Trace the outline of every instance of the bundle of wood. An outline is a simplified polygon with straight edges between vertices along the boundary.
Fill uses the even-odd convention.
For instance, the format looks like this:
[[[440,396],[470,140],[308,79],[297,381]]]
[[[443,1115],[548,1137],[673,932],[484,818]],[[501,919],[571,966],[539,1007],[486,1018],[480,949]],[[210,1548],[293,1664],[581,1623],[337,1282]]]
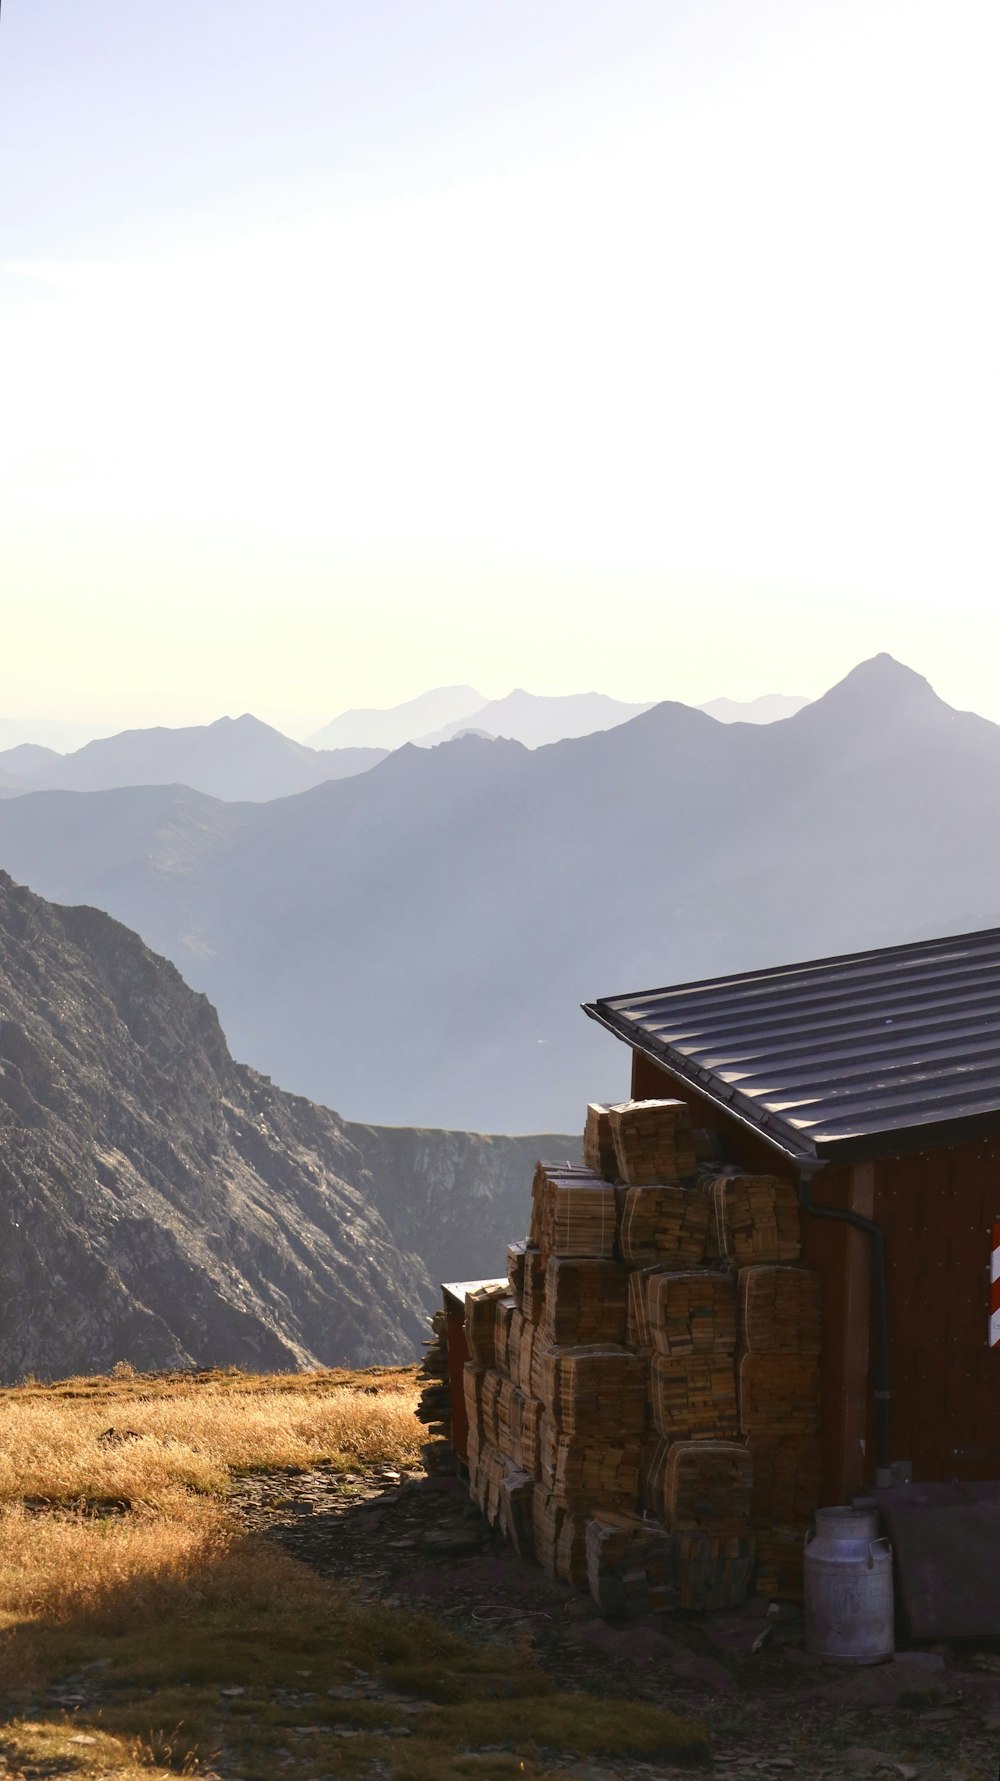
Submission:
[[[555,1559],[555,1573],[558,1580],[578,1589],[585,1589],[587,1585],[587,1515],[565,1510],[557,1536]]]
[[[805,1539],[810,1525],[809,1521],[786,1525],[775,1525],[756,1532],[756,1586],[758,1594],[776,1601],[801,1602],[803,1597],[803,1583]]]
[[[657,1433],[644,1437],[640,1452],[640,1465],[639,1490],[640,1506],[647,1514],[656,1516],[661,1521],[664,1513],[664,1490],[666,1463],[672,1443]]]
[[[533,1501],[535,1481],[528,1473],[507,1461],[500,1485],[498,1526],[521,1559],[530,1559],[534,1553],[533,1520]]]
[[[416,1412],[418,1419],[426,1425],[431,1439],[422,1446],[422,1453],[428,1472],[446,1472],[454,1469],[454,1454],[451,1443],[451,1409],[448,1370],[447,1343],[447,1316],[443,1309],[436,1312],[431,1320],[432,1337],[424,1343],[424,1353],[418,1376],[421,1386],[421,1393]]]
[[[536,1339],[536,1328],[525,1318],[521,1326],[517,1372],[517,1380],[520,1389],[528,1395],[533,1395],[532,1374],[533,1357]]]
[[[675,1571],[678,1607],[689,1610],[704,1611],[741,1606],[746,1598],[754,1569],[755,1542],[752,1534],[718,1536],[695,1530],[681,1530],[674,1535]]]
[[[583,1157],[586,1166],[604,1179],[613,1182],[619,1180],[617,1156],[610,1118],[610,1107],[604,1104],[592,1103],[588,1105],[584,1130]]]
[[[737,1300],[735,1278],[731,1273],[702,1269],[683,1271],[660,1271],[648,1277],[647,1284],[647,1320],[650,1343],[656,1352],[673,1358],[696,1354],[715,1355],[732,1355],[736,1346]]]
[[[814,1355],[751,1353],[742,1354],[738,1368],[739,1410],[740,1431],[745,1435],[763,1441],[813,1436],[820,1432],[820,1375],[818,1358]]]
[[[701,1439],[729,1440],[736,1437],[738,1430],[735,1378],[732,1357],[727,1353],[670,1357],[654,1352],[651,1364],[651,1389],[653,1420],[657,1431],[672,1441]]]
[[[495,1301],[495,1323],[494,1338],[495,1364],[508,1378],[511,1373],[511,1364],[510,1343],[513,1317],[517,1314],[517,1301],[513,1294],[504,1294]]]
[[[543,1406],[538,1398],[523,1397],[520,1408],[520,1464],[524,1471],[537,1478],[541,1475],[541,1428],[544,1415]]]
[[[481,1397],[483,1440],[496,1447],[499,1443],[499,1401],[501,1392],[505,1382],[502,1374],[496,1368],[489,1368],[484,1371]]]
[[[620,1263],[604,1260],[552,1256],[547,1263],[544,1314],[541,1327],[553,1343],[563,1346],[600,1343],[623,1344],[625,1336],[627,1289],[627,1271]]]
[[[539,1371],[539,1396],[564,1435],[605,1435],[618,1438],[641,1438],[646,1424],[646,1369],[641,1359],[625,1348],[608,1345],[565,1349],[549,1348],[543,1351]]]
[[[526,1255],[528,1246],[526,1240],[520,1240],[507,1245],[507,1273],[509,1285],[516,1298],[519,1307],[523,1296]]]
[[[632,1101],[612,1106],[608,1111],[620,1178],[628,1186],[656,1185],[678,1180],[695,1174],[696,1162],[689,1110],[682,1101],[672,1099]]]
[[[539,1249],[533,1246],[527,1246],[525,1253],[524,1276],[521,1303],[521,1310],[526,1320],[536,1326],[541,1323],[544,1313],[546,1274],[546,1261]]]
[[[476,1288],[466,1293],[465,1302],[465,1336],[469,1358],[482,1366],[493,1367],[496,1363],[495,1335],[496,1331],[496,1302],[506,1294],[506,1286],[499,1284]]]
[[[750,1531],[753,1475],[753,1459],[747,1448],[739,1443],[703,1440],[671,1442],[663,1474],[663,1517],[669,1527],[676,1530],[697,1528],[716,1535],[743,1535]]]
[[[540,1484],[536,1484],[532,1499],[532,1522],[534,1553],[538,1562],[549,1577],[556,1579],[556,1553],[559,1533],[566,1511]]]
[[[540,1250],[544,1256],[587,1257],[613,1259],[616,1238],[615,1188],[584,1167],[573,1169],[568,1165],[555,1166],[539,1163],[536,1170],[533,1200],[538,1209]]]
[[[587,1577],[591,1593],[606,1618],[620,1619],[642,1614],[666,1612],[675,1605],[673,1542],[667,1530],[637,1515],[602,1510],[588,1520],[586,1531]]]
[[[750,1518],[759,1530],[778,1525],[807,1526],[822,1498],[822,1451],[819,1437],[786,1437],[775,1439],[756,1434],[749,1438],[748,1446],[753,1458],[753,1489]]]
[[[497,1444],[502,1454],[512,1461],[517,1461],[520,1449],[520,1413],[521,1395],[510,1379],[503,1378],[496,1398]]]
[[[702,1185],[709,1195],[711,1206],[707,1250],[708,1256],[741,1268],[758,1262],[795,1262],[799,1258],[801,1246],[800,1219],[796,1190],[790,1183],[772,1175],[747,1173],[731,1170],[702,1178]]]
[[[483,1398],[483,1385],[486,1373],[484,1368],[473,1362],[466,1362],[463,1368],[463,1394],[470,1440],[474,1439],[477,1446],[482,1440],[484,1435],[482,1406]]]
[[[533,1337],[530,1354],[530,1396],[538,1398],[543,1398],[542,1381],[544,1372],[554,1346],[539,1327],[533,1330]]]
[[[819,1354],[821,1345],[821,1274],[795,1265],[764,1264],[741,1268],[738,1278],[739,1334],[740,1346],[747,1351]]]
[[[522,1359],[523,1337],[525,1322],[522,1311],[515,1309],[512,1315],[507,1336],[507,1355],[509,1376],[520,1389],[522,1384]]]
[[[697,1266],[704,1260],[711,1207],[707,1195],[696,1187],[686,1187],[679,1183],[659,1183],[651,1185],[618,1188],[616,1195],[619,1222],[618,1245],[621,1258],[631,1266],[640,1267],[661,1262],[677,1269]]]
[[[484,1441],[474,1449],[470,1447],[469,1463],[470,1475],[470,1494],[490,1525],[495,1526],[498,1520],[501,1484],[504,1474],[505,1462],[498,1449],[490,1442]]]
[[[667,1263],[656,1266],[630,1270],[628,1277],[626,1320],[626,1345],[646,1358],[653,1352],[649,1321],[648,1301],[649,1283],[654,1274],[667,1271]]]
[[[606,1437],[566,1436],[549,1415],[541,1418],[540,1433],[541,1480],[544,1488],[564,1507],[578,1512],[607,1507],[634,1509],[638,1498],[640,1455],[640,1442]]]

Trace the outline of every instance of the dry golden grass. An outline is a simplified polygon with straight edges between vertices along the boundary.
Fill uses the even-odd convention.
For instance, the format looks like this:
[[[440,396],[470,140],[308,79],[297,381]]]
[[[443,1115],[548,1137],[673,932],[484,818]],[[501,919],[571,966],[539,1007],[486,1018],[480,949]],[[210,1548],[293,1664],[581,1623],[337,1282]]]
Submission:
[[[318,1576],[272,1543],[246,1535],[224,1499],[229,1476],[252,1466],[304,1466],[322,1458],[351,1467],[412,1458],[422,1427],[413,1419],[414,1373],[398,1369],[386,1374],[88,1380],[0,1393],[3,1500],[0,1504],[0,1753],[10,1773],[91,1781],[151,1781],[180,1774],[268,1781],[336,1775],[351,1781],[379,1772],[401,1781],[544,1781],[553,1774],[548,1753],[645,1755],[697,1745],[699,1730],[649,1707],[557,1695],[529,1649],[471,1645],[432,1619],[386,1609]],[[356,1667],[391,1688],[405,1687],[424,1704],[408,1714],[394,1697],[342,1699],[328,1691],[353,1681]],[[70,1684],[83,1697],[68,1712],[44,1699]],[[93,1502],[110,1496],[134,1505],[125,1513],[94,1515]],[[119,1445],[101,1445],[96,1437],[110,1425],[140,1435]],[[88,1514],[70,1505],[88,1498]]]
[[[414,1368],[349,1376],[342,1373],[253,1377],[240,1374],[178,1377],[173,1381],[137,1376],[110,1381],[72,1380],[53,1387],[30,1386],[0,1393],[0,1504],[34,1497],[70,1503],[83,1499],[153,1504],[181,1489],[220,1494],[232,1473],[330,1462],[346,1467],[417,1461],[424,1430],[413,1413],[418,1394]],[[122,1439],[100,1439],[112,1427]],[[298,1392],[292,1383],[297,1377],[305,1382]]]

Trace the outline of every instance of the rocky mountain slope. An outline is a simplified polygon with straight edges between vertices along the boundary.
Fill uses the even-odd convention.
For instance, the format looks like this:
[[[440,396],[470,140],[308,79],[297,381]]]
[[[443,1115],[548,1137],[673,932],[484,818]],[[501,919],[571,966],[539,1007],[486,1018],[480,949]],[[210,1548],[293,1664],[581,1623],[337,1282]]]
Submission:
[[[500,1196],[522,1204],[536,1143],[497,1162],[496,1146],[465,1134],[391,1133],[346,1128],[334,1113],[276,1089],[265,1077],[232,1062],[214,1009],[132,933],[96,909],[54,907],[0,875],[0,1379],[106,1369],[123,1359],[140,1368],[232,1364],[263,1370],[311,1364],[361,1364],[412,1359],[438,1294],[420,1258],[394,1239],[376,1204],[407,1209],[401,1222],[419,1243],[422,1214],[450,1213],[449,1254],[469,1274],[484,1258],[481,1229],[464,1252],[461,1226]],[[488,1271],[504,1261],[498,1241]],[[487,1156],[484,1169],[475,1160],[480,1142]]]
[[[96,740],[67,755],[29,743],[0,752],[0,795],[29,791],[60,789],[90,791],[141,785],[183,785],[218,799],[260,801],[291,795],[324,782],[365,772],[385,756],[387,750],[376,748],[341,748],[318,750],[299,744],[247,713],[236,719],[226,717],[204,726],[134,730]]]
[[[262,806],[222,805],[170,787],[81,795],[53,793],[0,802],[0,865],[56,900],[96,902],[130,924],[214,999],[233,1047],[286,1086],[339,1106],[349,1117],[500,1131],[578,1130],[587,1098],[620,1098],[628,1089],[628,1055],[578,1011],[596,996],[982,926],[1000,921],[1000,726],[945,705],[921,676],[881,656],[788,719],[768,725],[724,724],[688,707],[666,703],[605,732],[531,751],[512,741],[458,740],[436,749],[399,749],[367,774]]]

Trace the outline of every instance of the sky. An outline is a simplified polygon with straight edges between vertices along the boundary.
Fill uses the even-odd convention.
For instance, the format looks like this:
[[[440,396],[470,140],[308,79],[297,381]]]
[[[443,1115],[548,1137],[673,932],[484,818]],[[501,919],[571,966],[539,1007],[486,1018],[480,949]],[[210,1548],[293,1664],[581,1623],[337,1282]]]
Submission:
[[[0,24],[0,719],[54,718],[97,729],[203,722],[247,710],[302,737],[349,705],[391,705],[436,684],[470,682],[489,698],[518,685],[549,694],[597,689],[630,700],[818,692],[883,648],[927,675],[945,699],[1000,720],[1000,460],[1000,248],[996,222],[998,10],[984,0],[366,0],[203,0],[5,0]]]

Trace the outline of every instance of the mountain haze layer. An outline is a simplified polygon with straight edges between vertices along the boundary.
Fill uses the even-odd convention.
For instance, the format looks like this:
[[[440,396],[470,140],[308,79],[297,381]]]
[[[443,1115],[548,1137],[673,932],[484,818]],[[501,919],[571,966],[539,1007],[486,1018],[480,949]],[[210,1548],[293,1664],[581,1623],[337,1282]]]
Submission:
[[[66,756],[28,743],[0,753],[0,771],[6,796],[29,790],[67,789],[91,791],[138,785],[183,785],[223,800],[263,801],[305,790],[325,781],[364,772],[385,756],[385,749],[346,748],[319,752],[294,741],[248,714],[236,719],[222,718],[209,725],[177,729],[161,728],[128,731],[92,742]]]
[[[392,1237],[379,1206],[428,1249],[433,1261],[460,1261],[462,1275],[503,1269],[503,1237],[523,1200],[538,1149],[564,1155],[567,1140],[488,1140],[468,1134],[349,1128],[333,1113],[275,1089],[267,1079],[232,1061],[213,1008],[130,931],[94,908],[54,908],[0,873],[0,1380],[108,1369],[119,1359],[144,1367],[237,1365],[255,1369],[410,1360],[417,1349],[426,1312],[440,1297],[422,1259]]]
[[[487,702],[473,687],[454,686],[433,689],[397,706],[383,709],[361,708],[346,710],[308,738],[309,745],[318,749],[373,747],[392,749],[406,744],[425,731],[436,731],[446,725],[464,728]]]
[[[512,739],[534,748],[557,741],[605,730],[624,722],[650,708],[648,704],[628,704],[597,693],[548,697],[530,694],[522,689],[516,689],[505,697],[485,704],[470,718],[456,720],[436,732],[414,738],[420,746],[432,746],[473,729],[488,736]]]
[[[595,996],[985,925],[1000,921],[1000,727],[946,706],[920,676],[883,655],[861,666],[825,696],[781,723],[725,725],[689,707],[664,703],[609,731],[529,751],[518,743],[467,738],[436,749],[401,748],[366,774],[263,806],[224,806],[177,789],[20,797],[0,803],[0,864],[57,900],[93,900],[130,923],[216,1000],[233,1045],[288,1086],[342,1106],[352,1118],[501,1130],[578,1129],[586,1099],[622,1097],[628,1086],[628,1053],[583,1017],[578,1004]]]

